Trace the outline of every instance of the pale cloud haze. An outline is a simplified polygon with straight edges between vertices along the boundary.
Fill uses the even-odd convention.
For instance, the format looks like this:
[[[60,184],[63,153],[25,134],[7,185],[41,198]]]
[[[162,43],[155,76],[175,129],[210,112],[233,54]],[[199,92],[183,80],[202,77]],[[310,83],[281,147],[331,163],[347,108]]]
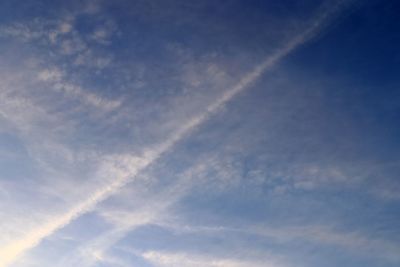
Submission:
[[[0,2],[0,172],[0,267],[92,266],[105,267],[240,267],[245,266],[282,267],[303,266],[394,267],[400,264],[400,194],[399,113],[400,103],[398,65],[399,58],[397,34],[400,26],[396,12],[400,7],[396,1],[320,0],[292,1],[161,1],[157,0],[77,1],[16,1],[4,0]]]

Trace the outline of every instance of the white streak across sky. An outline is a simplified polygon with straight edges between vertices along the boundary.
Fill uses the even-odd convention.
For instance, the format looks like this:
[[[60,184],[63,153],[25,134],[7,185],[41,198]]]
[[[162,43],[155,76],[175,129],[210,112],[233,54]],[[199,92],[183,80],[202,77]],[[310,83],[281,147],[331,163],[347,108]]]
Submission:
[[[129,171],[115,178],[114,181],[92,193],[86,200],[76,205],[66,212],[45,223],[39,228],[33,230],[21,239],[10,243],[0,248],[0,267],[5,267],[16,261],[23,254],[38,245],[40,242],[82,215],[93,210],[98,204],[117,192],[128,183],[131,182],[134,177],[164,154],[169,151],[181,140],[206,121],[224,105],[243,91],[247,89],[263,75],[267,71],[274,67],[280,60],[307,41],[311,39],[321,31],[322,27],[330,21],[338,9],[338,5],[318,15],[316,19],[309,28],[289,41],[286,45],[279,49],[269,56],[260,64],[255,67],[252,71],[245,75],[240,80],[234,87],[224,93],[214,102],[208,106],[204,112],[194,117],[187,122],[166,140],[162,143],[150,148],[138,160],[138,157],[131,157],[125,158],[125,163]]]

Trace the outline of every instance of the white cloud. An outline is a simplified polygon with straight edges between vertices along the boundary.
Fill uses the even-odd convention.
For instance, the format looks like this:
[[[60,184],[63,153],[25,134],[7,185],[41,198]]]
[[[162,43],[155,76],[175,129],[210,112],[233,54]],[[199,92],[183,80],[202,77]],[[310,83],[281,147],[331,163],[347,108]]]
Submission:
[[[86,266],[91,266],[97,262],[105,262],[109,257],[108,250],[116,244],[129,233],[138,227],[149,224],[158,224],[163,225],[162,221],[169,220],[169,208],[184,196],[189,193],[191,188],[198,183],[198,174],[201,173],[206,166],[202,164],[193,167],[183,173],[172,185],[163,187],[159,192],[152,192],[148,189],[140,187],[136,182],[132,189],[126,192],[126,195],[120,193],[117,198],[119,203],[128,203],[125,205],[120,205],[117,207],[113,205],[109,207],[104,205],[96,208],[96,212],[108,222],[112,224],[112,228],[96,238],[85,243],[62,259],[59,266],[69,266],[73,265]],[[93,250],[96,254],[107,255],[105,259],[94,257]],[[105,167],[106,171],[111,168]],[[116,161],[121,163],[121,159]],[[152,180],[147,178],[145,180]]]
[[[59,25],[59,29],[60,33],[65,34],[70,33],[73,29],[73,25],[69,22],[63,21],[65,22],[63,22]]]
[[[65,93],[65,94],[76,98],[81,100],[85,104],[87,104],[105,111],[110,111],[117,108],[121,105],[121,102],[117,100],[108,100],[101,97],[93,93],[88,92],[79,86],[66,82],[58,82],[53,85],[55,90],[58,90]]]
[[[191,132],[204,122],[230,100],[246,89],[262,75],[266,71],[273,67],[279,60],[320,31],[320,24],[329,17],[331,12],[322,14],[314,24],[303,33],[297,36],[276,52],[265,60],[252,71],[243,77],[234,87],[227,91],[219,98],[214,102],[208,106],[204,112],[186,122],[164,142],[156,145],[148,149],[139,157],[129,156],[125,156],[118,158],[118,164],[115,159],[104,163],[111,169],[111,173],[115,178],[101,188],[98,188],[83,201],[70,208],[65,212],[44,223],[39,227],[33,230],[20,239],[15,240],[5,245],[0,248],[0,267],[6,266],[17,260],[27,251],[38,245],[41,241],[83,214],[94,209],[97,204],[117,192],[142,170],[155,161]],[[56,87],[70,94],[87,98],[88,102],[101,106],[101,100],[90,94],[84,94],[80,87],[76,87],[70,84],[60,84]],[[61,51],[67,55],[76,53],[85,49],[85,44],[79,38],[74,39],[68,39],[61,42]],[[224,266],[220,264],[231,264],[230,267],[240,263],[223,260],[218,260],[210,266]]]
[[[147,251],[142,254],[143,257],[151,263],[158,267],[246,267],[250,266],[257,267],[278,267],[287,266],[274,259],[263,259],[259,261],[253,260],[234,259],[214,257],[205,255],[200,255],[184,253],[163,252],[157,251]]]
[[[224,225],[208,226],[180,224],[179,220],[172,222],[162,222],[159,226],[172,230],[176,233],[184,234],[199,233],[218,235],[218,234],[229,233],[228,236],[234,233],[248,234],[266,238],[271,242],[277,245],[282,244],[289,244],[295,241],[310,242],[320,247],[325,247],[334,246],[350,252],[354,254],[361,254],[376,258],[381,258],[389,261],[396,262],[400,260],[398,253],[400,247],[397,243],[386,240],[377,239],[373,237],[362,234],[361,231],[343,230],[337,230],[334,226],[324,225],[278,226],[258,225],[247,225],[243,227],[231,227]]]
[[[30,27],[27,25],[19,23],[0,27],[0,36],[3,37],[11,37],[18,38],[24,41],[29,41],[37,39],[43,37],[45,33],[44,33],[42,29],[38,30],[34,30]]]
[[[64,74],[59,69],[55,68],[51,69],[45,69],[39,72],[38,77],[38,78],[40,81],[51,82],[56,82],[60,81]]]
[[[118,29],[114,22],[110,20],[107,20],[102,26],[98,26],[93,32],[90,36],[90,39],[100,44],[107,45],[111,43],[111,38],[117,33]]]
[[[102,97],[94,93],[89,92],[81,87],[70,82],[68,80],[65,73],[56,67],[45,69],[39,72],[37,77],[39,81],[44,82],[48,84],[49,88],[81,101],[84,105],[88,105],[96,108],[100,110],[109,111],[113,110],[117,108],[121,105],[121,101],[117,100],[109,100]]]

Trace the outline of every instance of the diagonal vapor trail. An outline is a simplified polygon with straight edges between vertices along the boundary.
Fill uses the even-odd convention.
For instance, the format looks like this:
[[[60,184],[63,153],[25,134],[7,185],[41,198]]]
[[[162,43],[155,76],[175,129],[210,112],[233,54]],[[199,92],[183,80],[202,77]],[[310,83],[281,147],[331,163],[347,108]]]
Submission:
[[[262,74],[269,70],[280,60],[294,50],[318,34],[325,25],[329,22],[339,9],[342,2],[336,5],[331,6],[319,15],[309,28],[289,41],[286,45],[276,51],[273,55],[268,57],[240,80],[234,87],[227,91],[219,98],[208,106],[204,112],[194,117],[180,128],[165,141],[155,147],[148,149],[140,160],[132,156],[131,161],[134,166],[129,168],[129,173],[121,175],[112,182],[96,191],[84,201],[78,204],[65,213],[51,220],[40,227],[32,231],[20,239],[0,248],[0,267],[5,267],[16,261],[22,254],[37,246],[40,242],[82,215],[93,210],[97,204],[114,194],[128,183],[139,173],[155,161],[172,148],[181,140],[203,123],[211,116],[216,113],[218,109],[235,97],[241,92],[249,88],[251,84],[258,80]],[[130,159],[125,162],[130,164]]]

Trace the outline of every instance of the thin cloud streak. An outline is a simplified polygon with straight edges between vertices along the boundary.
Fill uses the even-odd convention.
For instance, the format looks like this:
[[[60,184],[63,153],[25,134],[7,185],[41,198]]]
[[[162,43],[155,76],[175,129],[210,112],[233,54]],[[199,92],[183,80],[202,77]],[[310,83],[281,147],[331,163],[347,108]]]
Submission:
[[[154,162],[161,156],[174,147],[177,143],[203,123],[211,116],[216,113],[224,105],[260,78],[262,74],[269,70],[280,60],[301,45],[319,33],[322,27],[327,24],[336,12],[340,5],[336,5],[319,15],[318,17],[308,29],[288,42],[284,47],[278,50],[271,56],[266,59],[253,70],[242,78],[237,85],[225,93],[213,103],[208,106],[205,112],[193,118],[185,124],[163,143],[147,150],[142,158],[132,157],[125,158],[127,164],[135,163],[133,167],[127,165],[127,173],[119,176],[116,180],[104,187],[96,191],[85,201],[72,208],[66,213],[51,220],[38,229],[34,229],[23,238],[1,248],[0,249],[0,267],[5,267],[16,261],[22,254],[35,247],[44,239],[48,237],[80,216],[94,209],[96,205],[115,193],[121,188],[131,181],[138,173]]]
[[[275,259],[265,259],[261,262],[250,261],[242,259],[229,259],[221,258],[205,257],[200,255],[192,254],[177,253],[173,253],[154,251],[148,251],[140,255],[144,258],[156,266],[161,267],[175,267],[179,266],[190,267],[240,267],[248,266],[259,267],[261,266],[266,267],[282,267],[287,265],[280,262]]]
[[[97,212],[108,221],[114,223],[114,228],[105,234],[98,237],[81,247],[72,253],[63,258],[58,266],[69,266],[73,265],[86,266],[90,266],[99,261],[104,261],[104,258],[95,257],[98,255],[102,255],[111,247],[126,236],[126,234],[140,226],[148,224],[160,224],[168,208],[184,196],[194,184],[193,178],[199,172],[203,171],[206,166],[202,164],[184,173],[172,187],[165,190],[161,193],[156,195],[153,199],[147,200],[145,204],[138,209],[127,212],[119,212],[115,210],[109,211],[99,211]]]

